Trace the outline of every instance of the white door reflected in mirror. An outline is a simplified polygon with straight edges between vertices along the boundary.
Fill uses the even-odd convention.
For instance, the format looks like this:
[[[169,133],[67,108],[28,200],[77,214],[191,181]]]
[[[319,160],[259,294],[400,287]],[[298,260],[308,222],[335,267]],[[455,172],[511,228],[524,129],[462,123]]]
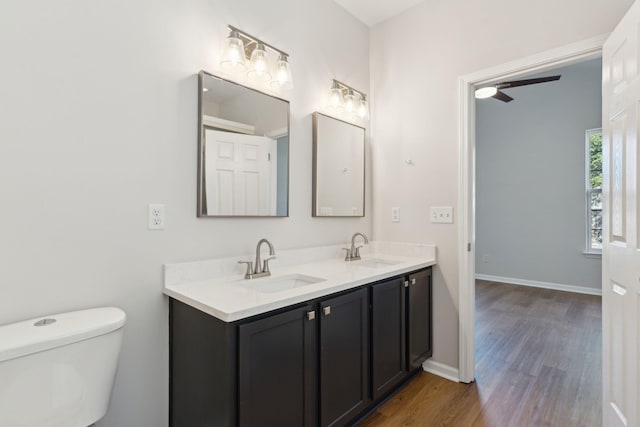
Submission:
[[[268,137],[251,135],[246,135],[205,129],[205,182],[207,209],[208,215],[241,216],[276,216],[277,156],[277,141]]]
[[[288,216],[289,146],[289,102],[202,71],[199,75],[199,118],[200,130],[198,143],[199,147],[198,170],[199,177],[198,194],[198,217],[231,216]]]

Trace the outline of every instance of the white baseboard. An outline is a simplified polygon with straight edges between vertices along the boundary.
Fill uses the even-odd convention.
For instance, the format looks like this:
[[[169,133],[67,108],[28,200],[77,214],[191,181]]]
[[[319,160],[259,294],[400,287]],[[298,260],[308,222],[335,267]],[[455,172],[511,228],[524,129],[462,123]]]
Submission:
[[[496,282],[533,287],[564,291],[585,294],[602,296],[602,290],[593,288],[547,282],[528,280],[524,279],[503,277],[476,273],[475,276],[476,279]]]
[[[455,382],[459,382],[459,373],[458,369],[444,364],[439,362],[434,361],[431,359],[427,359],[422,365],[424,371],[428,372],[433,374]]]

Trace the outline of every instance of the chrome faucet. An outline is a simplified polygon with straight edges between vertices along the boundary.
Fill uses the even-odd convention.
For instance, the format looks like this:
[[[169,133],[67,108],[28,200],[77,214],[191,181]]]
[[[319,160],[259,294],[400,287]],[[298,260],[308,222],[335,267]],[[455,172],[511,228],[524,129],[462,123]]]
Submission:
[[[355,246],[356,237],[360,236],[364,239],[364,244],[369,244],[368,239],[366,235],[357,231],[352,237],[351,242],[351,248],[343,248],[346,252],[345,261],[351,261],[360,260],[361,258],[359,251],[362,246]]]
[[[273,246],[266,238],[262,238],[258,243],[256,249],[255,267],[252,261],[238,261],[238,263],[243,264],[247,264],[247,269],[244,278],[249,279],[267,276],[271,276],[268,263],[271,259],[275,259],[275,251]],[[260,250],[263,243],[267,243],[269,250],[269,256],[262,261],[261,260],[261,254]]]

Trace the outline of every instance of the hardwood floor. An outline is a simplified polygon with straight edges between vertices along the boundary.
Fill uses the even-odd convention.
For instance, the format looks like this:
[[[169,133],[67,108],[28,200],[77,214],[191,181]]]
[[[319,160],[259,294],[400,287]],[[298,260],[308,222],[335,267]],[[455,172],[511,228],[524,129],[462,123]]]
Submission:
[[[584,426],[601,426],[601,297],[483,281],[476,282],[476,381],[471,384],[455,383],[428,373],[422,373],[363,422],[360,426],[518,426]]]

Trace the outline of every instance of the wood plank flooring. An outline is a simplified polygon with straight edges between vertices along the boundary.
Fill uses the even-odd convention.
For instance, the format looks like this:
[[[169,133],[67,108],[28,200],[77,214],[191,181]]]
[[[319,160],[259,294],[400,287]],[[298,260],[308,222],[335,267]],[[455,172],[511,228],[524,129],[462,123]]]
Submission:
[[[428,373],[422,373],[363,422],[360,426],[497,426],[542,426],[557,427],[578,426],[593,427],[601,425],[601,297],[484,281],[476,281],[476,381],[471,384],[455,383]]]

